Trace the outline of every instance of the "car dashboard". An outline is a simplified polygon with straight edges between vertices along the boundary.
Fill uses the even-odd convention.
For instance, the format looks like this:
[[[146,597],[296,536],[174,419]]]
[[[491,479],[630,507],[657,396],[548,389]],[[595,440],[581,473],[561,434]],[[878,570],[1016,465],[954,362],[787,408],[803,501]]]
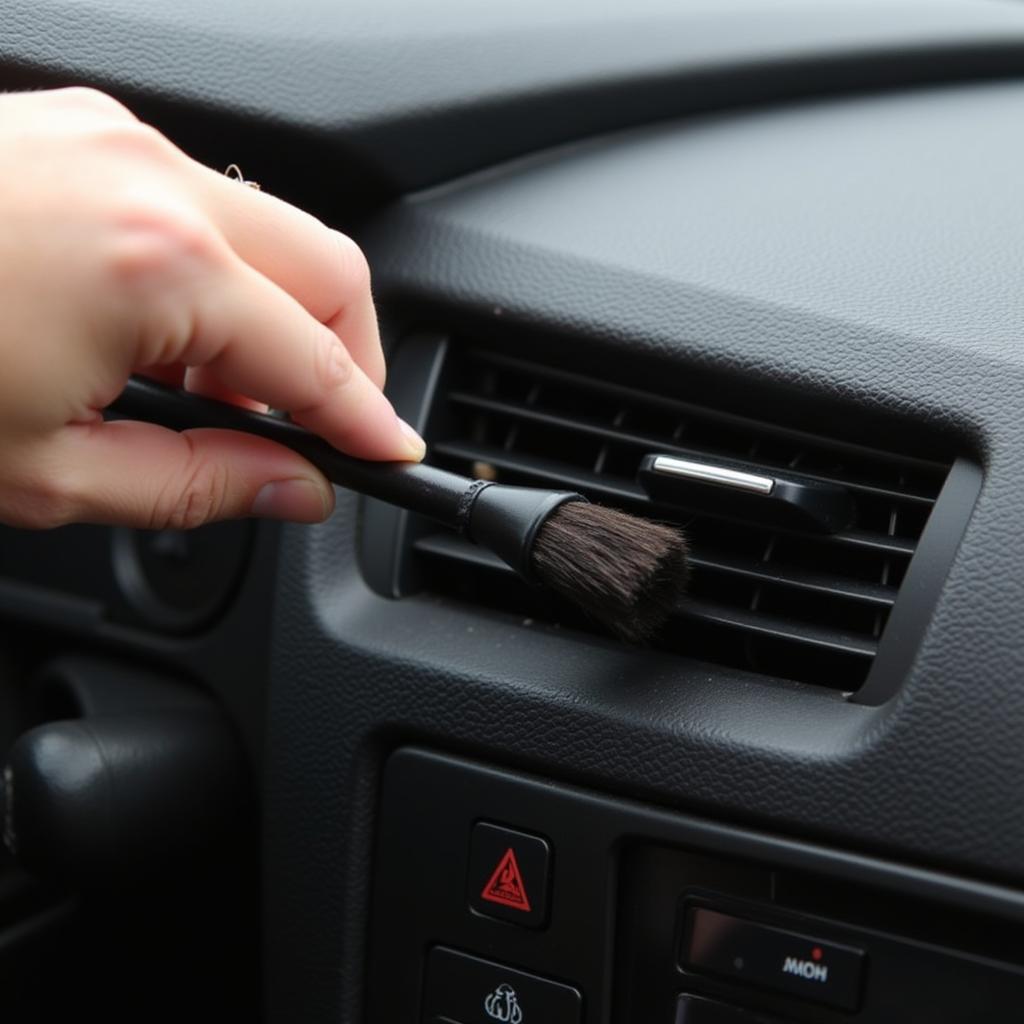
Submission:
[[[428,439],[428,462],[485,479],[577,489],[593,500],[682,526],[692,542],[689,596],[650,644],[631,647],[509,572],[463,538],[378,502],[339,490],[336,515],[316,528],[235,522],[187,536],[87,527],[0,533],[0,648],[8,741],[32,720],[34,681],[54,673],[160,677],[212,699],[244,751],[258,823],[229,849],[238,878],[176,876],[196,898],[174,936],[205,951],[181,971],[186,991],[219,977],[221,1015],[307,1022],[754,1024],[1014,1020],[1024,988],[1024,783],[1019,511],[1024,505],[1024,204],[1021,200],[1024,8],[1008,2],[638,5],[627,13],[598,5],[332,4],[132,4],[124,0],[0,0],[0,86],[18,88],[84,82],[108,89],[212,167],[231,164],[353,236],[369,255],[396,409]],[[53,980],[67,960],[67,915],[97,913],[110,887],[8,901],[9,929],[44,916]],[[773,501],[650,471],[656,458],[712,465],[776,482]],[[174,954],[146,939],[131,955],[137,983],[113,1017],[168,985]],[[110,938],[103,983],[86,957],[87,1005],[107,1006],[123,947]]]

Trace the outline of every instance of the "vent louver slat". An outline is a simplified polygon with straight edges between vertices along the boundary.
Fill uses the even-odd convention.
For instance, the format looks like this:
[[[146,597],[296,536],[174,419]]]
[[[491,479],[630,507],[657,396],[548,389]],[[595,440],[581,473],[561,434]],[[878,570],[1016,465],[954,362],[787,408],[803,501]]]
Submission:
[[[854,636],[805,626],[798,631],[781,619],[744,613],[726,606],[705,602],[699,604],[688,602],[680,606],[678,614],[682,617],[735,626],[747,630],[774,636],[785,636],[795,642],[865,656],[874,656],[878,644]],[[461,538],[447,534],[433,534],[416,541],[416,551],[457,561],[463,564],[499,573],[514,579],[514,572],[496,556]]]
[[[791,569],[784,572],[773,571],[770,563],[740,565],[735,563],[695,555],[690,558],[691,567],[706,572],[717,572],[742,576],[759,582],[826,594],[837,594],[890,608],[894,603],[897,592],[895,588],[852,581],[842,581],[816,573]]]
[[[705,456],[707,451],[672,443],[664,439],[612,428],[541,411],[529,405],[518,405],[453,391],[447,397],[451,403],[482,412],[489,412],[580,434],[623,445],[631,445],[646,451],[655,448],[662,452],[687,456]],[[935,499],[931,496],[876,486],[856,480],[839,480],[818,474],[801,471],[803,477],[825,483],[839,483],[851,489],[885,498],[931,506]]]
[[[433,457],[451,464],[467,465],[481,464],[501,472],[501,478],[509,482],[541,485],[579,490],[591,497],[622,506],[631,511],[642,512],[651,503],[643,489],[633,482],[604,476],[539,456],[531,458],[483,444],[478,445],[450,442],[440,442],[432,446]],[[909,557],[915,549],[914,541],[895,536],[859,530],[848,530],[832,534],[829,539],[831,543]]]
[[[653,646],[713,663],[849,691],[857,689],[868,673],[909,563],[949,469],[946,462],[893,453],[646,392],[512,358],[453,346],[448,352],[428,427],[431,461],[459,472],[517,483],[576,489],[593,499],[653,518],[682,524],[693,547],[691,592]],[[856,520],[837,533],[806,532],[751,520],[749,510],[739,514],[653,502],[636,478],[642,457],[654,452],[685,458],[731,460],[770,475],[773,471],[846,488],[856,505]],[[422,525],[413,532],[414,560],[423,588],[516,612],[527,619],[585,629],[592,627],[548,596],[525,586],[496,559],[456,536]]]

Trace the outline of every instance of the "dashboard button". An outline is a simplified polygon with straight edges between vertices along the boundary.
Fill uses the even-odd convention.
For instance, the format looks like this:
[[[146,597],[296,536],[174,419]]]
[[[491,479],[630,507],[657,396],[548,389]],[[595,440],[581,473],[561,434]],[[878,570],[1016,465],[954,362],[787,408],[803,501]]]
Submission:
[[[541,837],[486,822],[478,822],[472,831],[468,881],[468,900],[472,909],[479,914],[533,928],[543,927],[547,920],[550,855],[550,844]]]
[[[705,908],[691,908],[684,933],[683,964],[688,967],[797,995],[845,1010],[855,1010],[859,1003],[865,955],[862,950],[807,935],[738,918]]]
[[[579,1024],[582,1013],[582,996],[576,988],[442,947],[434,947],[428,955],[423,1013],[424,1024],[559,1024]]]

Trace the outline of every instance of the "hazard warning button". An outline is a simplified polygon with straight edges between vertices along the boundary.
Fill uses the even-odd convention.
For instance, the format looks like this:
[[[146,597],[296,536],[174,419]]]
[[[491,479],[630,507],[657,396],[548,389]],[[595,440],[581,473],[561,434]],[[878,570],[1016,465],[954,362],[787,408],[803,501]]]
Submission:
[[[547,922],[548,880],[550,861],[550,845],[544,838],[487,822],[479,822],[473,827],[469,864],[468,898],[471,908],[479,914],[534,928],[543,927]]]

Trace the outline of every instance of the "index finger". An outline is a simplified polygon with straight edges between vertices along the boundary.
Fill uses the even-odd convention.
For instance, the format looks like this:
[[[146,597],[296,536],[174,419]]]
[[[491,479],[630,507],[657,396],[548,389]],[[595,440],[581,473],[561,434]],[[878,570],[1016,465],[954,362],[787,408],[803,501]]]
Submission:
[[[399,419],[389,401],[356,363],[336,335],[310,315],[293,297],[227,249],[216,259],[204,264],[201,273],[183,282],[189,334],[162,348],[160,360],[208,369],[228,389],[291,413],[294,419],[335,446],[357,457],[381,460],[419,460],[425,449],[417,434]]]
[[[370,271],[365,257],[355,241],[330,228],[310,214],[268,194],[252,188],[196,163],[194,184],[204,208],[237,254],[245,261],[293,296],[312,316],[329,327],[343,342],[355,361],[378,388],[384,387],[385,364],[370,284]]]

